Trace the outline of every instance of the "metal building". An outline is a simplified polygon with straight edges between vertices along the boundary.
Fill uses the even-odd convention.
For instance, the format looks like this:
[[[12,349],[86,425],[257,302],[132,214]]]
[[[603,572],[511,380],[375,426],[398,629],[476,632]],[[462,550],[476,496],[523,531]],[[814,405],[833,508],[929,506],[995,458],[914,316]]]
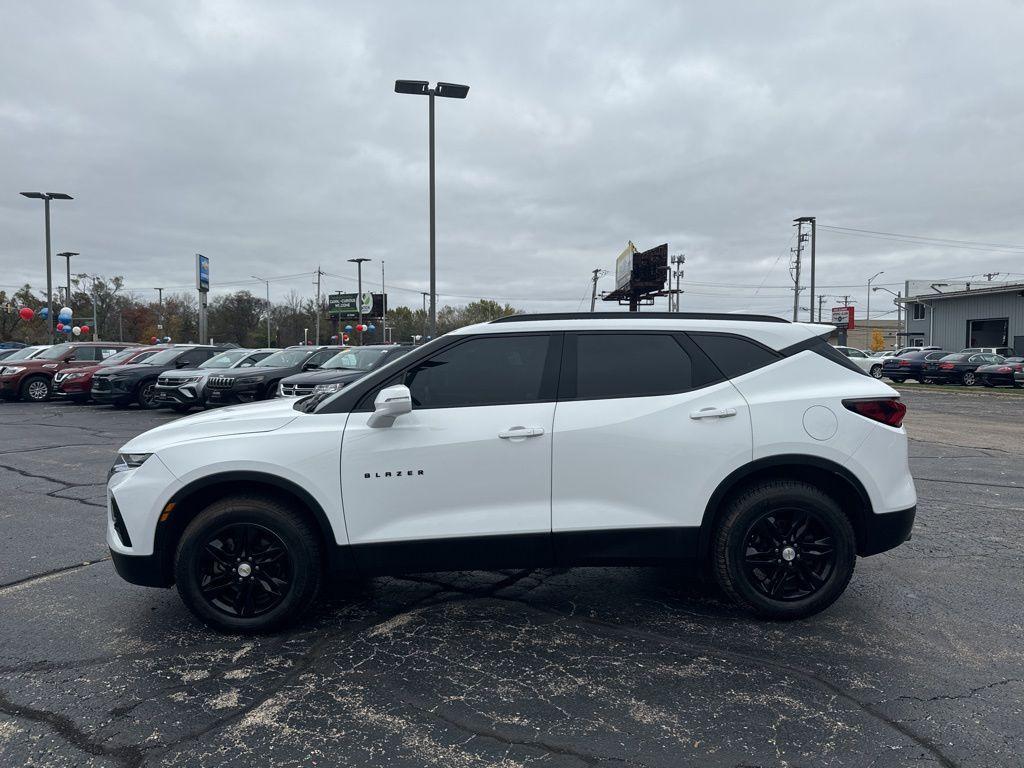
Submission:
[[[1024,283],[986,283],[951,286],[939,283],[930,283],[925,291],[921,291],[921,285],[908,283],[907,297],[903,301],[906,307],[906,345],[935,345],[954,352],[967,347],[1010,347],[1019,355],[1024,355]]]

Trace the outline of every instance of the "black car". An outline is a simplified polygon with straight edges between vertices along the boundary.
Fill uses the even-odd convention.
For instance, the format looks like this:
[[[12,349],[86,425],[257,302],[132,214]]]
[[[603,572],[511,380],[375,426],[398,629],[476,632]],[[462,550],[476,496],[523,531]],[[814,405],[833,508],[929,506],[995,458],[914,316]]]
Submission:
[[[920,382],[924,383],[926,379],[925,366],[927,362],[938,360],[951,353],[941,350],[933,350],[931,351],[918,351],[908,352],[902,355],[885,358],[883,362],[882,375],[895,382],[903,382],[909,379],[914,379]]]
[[[992,387],[1002,385],[1011,386],[1018,388],[1024,386],[1024,357],[1007,357],[1001,363],[987,364],[978,368],[975,373],[978,379],[985,387]]]
[[[318,370],[300,373],[281,380],[279,394],[283,396],[303,396],[315,393],[337,391],[353,381],[412,350],[413,345],[368,345],[346,349],[340,352],[323,364]]]
[[[939,383],[954,383],[972,386],[977,383],[977,370],[980,366],[1004,362],[1004,357],[992,353],[954,353],[945,356],[938,360],[931,360],[925,363],[925,377]]]
[[[270,355],[249,368],[228,370],[209,377],[204,388],[205,405],[209,407],[252,402],[276,397],[280,380],[304,371],[315,370],[341,350],[339,346],[293,346]]]
[[[157,408],[160,404],[156,397],[156,386],[159,375],[165,371],[186,368],[195,368],[213,356],[225,351],[227,347],[203,345],[174,345],[164,349],[141,363],[113,367],[107,371],[98,371],[93,375],[90,396],[95,403],[110,404],[116,407],[125,407],[133,402],[145,409]]]

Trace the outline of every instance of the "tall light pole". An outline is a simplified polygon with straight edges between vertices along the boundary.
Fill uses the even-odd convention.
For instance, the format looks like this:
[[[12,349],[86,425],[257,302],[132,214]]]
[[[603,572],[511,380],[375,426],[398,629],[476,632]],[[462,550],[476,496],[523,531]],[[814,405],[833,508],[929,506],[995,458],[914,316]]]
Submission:
[[[810,301],[811,323],[815,322],[814,313],[816,265],[816,217],[810,216],[803,216],[794,220],[795,222],[810,223],[811,229],[811,250],[810,273]],[[817,321],[821,323],[820,311],[819,307],[819,315]]]
[[[867,295],[867,303],[865,317],[865,321],[867,342],[867,346],[870,350],[871,344],[871,332],[870,309],[870,303],[872,291],[871,288],[871,284],[876,278],[884,273],[884,271],[880,271],[867,280],[867,286],[868,290]]]
[[[57,256],[65,258],[66,262],[66,303],[70,304],[71,288],[70,263],[70,258],[81,254],[74,252],[65,252],[57,253]]]
[[[874,292],[881,290],[886,292],[895,297],[893,302],[897,308],[897,348],[903,346],[901,342],[902,330],[902,305],[901,301],[902,297],[902,291],[894,292],[887,288],[881,286],[877,286],[871,289]]]
[[[269,294],[269,280],[251,274],[252,278],[264,283],[266,287],[266,317],[267,347],[271,347],[271,320],[270,316],[271,308]]]
[[[52,301],[51,239],[50,218],[50,200],[72,200],[72,196],[63,193],[49,192],[22,192],[21,195],[33,199],[42,199],[44,203],[45,227],[45,248],[46,270],[47,290],[46,301],[49,342],[54,343],[54,323]]]
[[[404,80],[395,80],[395,92],[400,94],[425,95],[429,97],[429,275],[430,299],[429,330],[432,337],[436,336],[436,264],[435,233],[435,136],[434,104],[435,96],[464,99],[468,96],[469,86],[442,82],[438,82],[432,89],[428,81]]]
[[[362,263],[372,260],[364,257],[348,259],[348,263],[357,263],[357,301],[358,317],[359,337],[359,344],[362,345],[363,337],[363,331],[361,330],[363,323],[362,298],[361,267]]]

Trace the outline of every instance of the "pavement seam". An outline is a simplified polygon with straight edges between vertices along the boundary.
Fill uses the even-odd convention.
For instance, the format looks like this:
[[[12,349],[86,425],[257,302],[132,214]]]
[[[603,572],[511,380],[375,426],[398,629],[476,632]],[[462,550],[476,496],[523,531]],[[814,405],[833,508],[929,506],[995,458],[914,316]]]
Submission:
[[[84,561],[70,565],[61,567],[13,581],[8,583],[0,584],[0,594],[11,588],[20,586],[55,575],[87,567],[96,564],[108,561],[111,559],[109,555],[104,557],[88,561]]]

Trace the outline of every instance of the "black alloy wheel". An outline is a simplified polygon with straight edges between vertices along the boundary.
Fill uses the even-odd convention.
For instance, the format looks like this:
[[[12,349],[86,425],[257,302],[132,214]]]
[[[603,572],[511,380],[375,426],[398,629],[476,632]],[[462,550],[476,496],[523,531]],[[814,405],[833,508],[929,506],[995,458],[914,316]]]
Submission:
[[[156,381],[148,381],[140,384],[138,390],[136,399],[139,406],[143,409],[149,410],[157,408],[159,405],[156,395]]]
[[[214,609],[233,617],[250,618],[267,613],[280,605],[290,590],[294,579],[293,564],[283,541],[271,530],[255,523],[241,523],[229,525],[206,536],[196,567],[200,594]]]
[[[973,386],[977,383],[977,378],[975,372],[971,371],[965,371],[962,376],[962,383],[966,386]]]
[[[747,577],[763,595],[775,600],[788,601],[798,600],[811,596],[824,586],[834,571],[836,554],[831,530],[815,512],[806,509],[781,507],[766,512],[749,527],[743,546],[743,562]]]
[[[720,517],[712,542],[712,563],[717,581],[725,593],[741,606],[763,617],[784,620],[806,617],[824,610],[842,594],[853,575],[856,558],[856,540],[850,521],[832,497],[812,484],[795,480],[764,481],[748,488],[728,502]]]

